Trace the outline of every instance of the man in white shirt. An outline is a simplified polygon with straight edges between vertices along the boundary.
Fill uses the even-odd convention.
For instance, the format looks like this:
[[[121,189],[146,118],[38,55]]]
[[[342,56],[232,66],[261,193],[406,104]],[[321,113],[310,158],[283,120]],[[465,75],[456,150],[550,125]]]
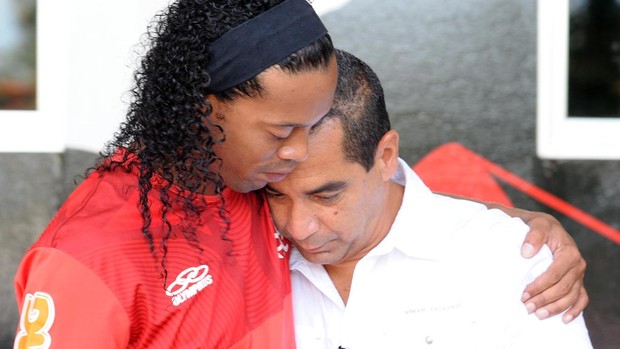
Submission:
[[[393,347],[428,348],[592,348],[582,315],[565,325],[559,315],[543,321],[527,312],[520,300],[523,288],[551,264],[551,252],[545,247],[532,259],[521,258],[520,247],[528,228],[522,221],[509,217],[497,210],[488,210],[485,206],[432,193],[403,160],[398,158],[398,133],[390,128],[380,83],[370,68],[350,54],[338,52],[339,86],[331,113],[314,130],[308,159],[302,163],[283,181],[269,184],[265,189],[276,226],[295,246],[290,258],[297,348],[384,348]]]

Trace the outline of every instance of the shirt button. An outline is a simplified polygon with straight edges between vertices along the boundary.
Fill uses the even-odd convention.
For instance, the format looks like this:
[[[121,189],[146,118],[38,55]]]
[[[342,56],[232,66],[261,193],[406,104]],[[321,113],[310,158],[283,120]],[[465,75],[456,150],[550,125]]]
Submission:
[[[431,344],[433,343],[433,338],[431,336],[427,336],[425,339],[425,342],[430,345]]]

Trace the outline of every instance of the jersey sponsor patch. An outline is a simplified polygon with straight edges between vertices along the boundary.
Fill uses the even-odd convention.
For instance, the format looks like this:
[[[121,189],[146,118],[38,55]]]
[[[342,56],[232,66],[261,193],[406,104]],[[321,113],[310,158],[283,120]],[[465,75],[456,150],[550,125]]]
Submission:
[[[276,250],[277,254],[280,259],[285,259],[289,251],[289,244],[284,237],[277,229],[274,235],[277,245]]]
[[[175,281],[168,286],[166,290],[166,295],[172,297],[172,303],[174,306],[178,306],[196,295],[205,288],[213,283],[213,277],[209,273],[209,267],[205,264],[195,267],[190,267],[179,273]]]
[[[51,347],[52,339],[49,332],[54,322],[55,314],[55,309],[53,299],[50,295],[44,292],[36,292],[33,294],[26,294],[21,314],[19,329],[14,344],[14,349],[46,349]]]

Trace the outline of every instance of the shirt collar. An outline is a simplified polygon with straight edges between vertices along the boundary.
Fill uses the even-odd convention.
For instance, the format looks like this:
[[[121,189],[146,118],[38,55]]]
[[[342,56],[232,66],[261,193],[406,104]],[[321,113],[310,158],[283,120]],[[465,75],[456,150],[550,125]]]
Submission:
[[[444,237],[442,234],[433,234],[433,228],[443,217],[437,214],[443,211],[432,208],[437,204],[437,197],[422,181],[403,159],[399,159],[398,168],[391,181],[405,186],[402,204],[389,233],[365,258],[369,256],[377,256],[390,253],[394,250],[398,250],[407,255],[414,258],[434,260],[439,260],[442,255],[442,249]],[[298,270],[304,272],[314,272],[318,266],[306,260],[293,245],[289,262],[290,270]]]
[[[292,271],[296,270],[300,272],[305,275],[309,275],[310,273],[314,273],[323,271],[324,269],[322,265],[309,262],[309,261],[304,258],[294,245],[291,245],[291,251],[289,259],[289,269]]]
[[[399,167],[392,180],[405,186],[402,204],[388,235],[376,248],[377,252],[389,253],[394,248],[413,258],[436,260],[441,259],[444,234],[435,234],[437,225],[444,217],[438,215],[442,210],[435,209],[439,199],[422,181],[419,177],[404,160],[399,159]],[[386,247],[382,246],[385,242]]]

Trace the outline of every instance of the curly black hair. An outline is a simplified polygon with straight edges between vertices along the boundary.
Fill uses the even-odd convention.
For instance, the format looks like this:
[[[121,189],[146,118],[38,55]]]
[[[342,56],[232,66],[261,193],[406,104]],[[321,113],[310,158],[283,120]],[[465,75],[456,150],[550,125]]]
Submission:
[[[219,174],[221,160],[213,150],[214,144],[223,141],[223,130],[208,119],[212,109],[206,97],[211,78],[206,69],[210,44],[229,30],[282,2],[282,0],[180,0],[173,3],[163,12],[158,14],[146,33],[145,54],[135,74],[135,86],[131,91],[131,100],[126,121],[122,123],[113,140],[106,145],[97,166],[97,171],[103,174],[120,169],[127,171],[138,171],[139,207],[143,220],[142,232],[154,257],[157,253],[151,228],[152,214],[160,214],[164,225],[159,248],[162,254],[161,262],[165,273],[166,244],[174,229],[167,218],[174,208],[180,208],[184,216],[180,231],[189,242],[196,242],[195,228],[201,225],[201,214],[208,206],[202,194],[207,185],[220,196],[225,184]],[[330,38],[327,34],[276,64],[282,69],[292,73],[325,67],[335,52]],[[239,97],[251,97],[261,92],[261,80],[255,77],[230,89],[213,94],[218,100],[231,101]],[[158,193],[163,207],[162,212],[151,212],[149,196],[152,192]],[[183,189],[183,195],[172,195],[173,185]],[[219,209],[220,215],[227,223],[224,204]],[[153,188],[154,179],[161,179],[163,185]],[[221,135],[212,134],[206,124],[219,131]],[[221,234],[226,240],[227,227]]]

